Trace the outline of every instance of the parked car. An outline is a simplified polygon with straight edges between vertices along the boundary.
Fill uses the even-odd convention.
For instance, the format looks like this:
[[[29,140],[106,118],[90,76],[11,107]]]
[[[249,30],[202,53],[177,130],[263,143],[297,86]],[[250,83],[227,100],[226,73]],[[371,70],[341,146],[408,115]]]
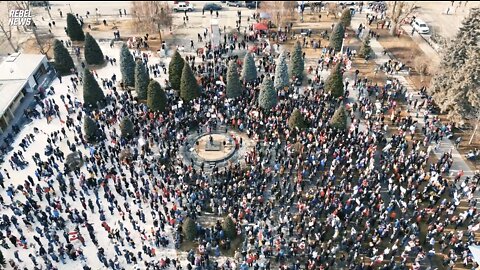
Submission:
[[[50,5],[49,2],[50,1],[29,1],[29,3],[31,6],[38,7],[46,7]]]
[[[212,11],[217,11],[222,9],[222,6],[219,5],[214,3],[208,3],[204,5],[204,10],[207,11],[214,10]]]
[[[188,3],[189,2],[179,2],[178,4],[174,6],[173,11],[176,12],[181,12],[185,11],[192,12],[194,9],[193,5]]]
[[[245,1],[245,7],[250,8],[248,9],[253,9],[259,7],[260,7],[260,1]]]
[[[413,26],[414,30],[421,34],[428,34],[429,32],[429,28],[428,26],[423,20],[419,19],[415,19],[413,23]]]
[[[355,4],[355,2],[349,1],[340,1],[339,4],[341,6],[354,6]]]
[[[239,1],[227,1],[227,6],[232,7],[241,7],[242,5],[243,4]]]

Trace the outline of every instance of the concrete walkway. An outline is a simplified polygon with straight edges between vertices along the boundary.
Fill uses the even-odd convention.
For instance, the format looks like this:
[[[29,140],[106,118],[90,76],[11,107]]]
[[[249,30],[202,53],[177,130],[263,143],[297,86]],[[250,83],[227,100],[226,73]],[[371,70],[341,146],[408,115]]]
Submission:
[[[419,32],[414,32],[412,36],[412,31],[413,27],[411,25],[407,24],[400,27],[404,30],[404,34],[408,34],[412,39],[415,42],[428,58],[433,66],[433,67],[437,68],[440,66],[440,62],[441,60],[437,50],[432,47],[427,41],[430,37],[430,35],[424,35],[417,33]]]
[[[451,140],[444,137],[436,151],[434,151],[437,158],[441,158],[442,154],[447,152],[452,151],[453,161],[450,172],[450,176],[455,176],[461,169],[464,173],[464,177],[462,179],[473,176],[475,172],[467,165],[462,156],[455,148]],[[375,54],[374,60],[377,65],[381,65],[390,60],[389,56],[383,54],[384,49],[380,43],[375,39],[371,39],[370,43],[371,47]],[[403,75],[389,75],[392,77],[398,79],[400,83],[406,87],[409,93],[413,93],[413,99],[420,99],[419,91],[413,88]],[[365,25],[365,15],[356,13],[352,18],[351,25],[352,29],[356,30],[361,23]],[[410,114],[419,124],[424,125],[423,117],[416,117],[415,113],[411,112]],[[368,33],[368,28],[366,28],[364,32]],[[423,108],[419,114],[421,116],[423,112]],[[462,182],[458,181],[458,186],[460,186]],[[369,12],[367,9],[365,12]],[[418,36],[418,33],[414,34]],[[478,191],[476,195],[479,195]]]

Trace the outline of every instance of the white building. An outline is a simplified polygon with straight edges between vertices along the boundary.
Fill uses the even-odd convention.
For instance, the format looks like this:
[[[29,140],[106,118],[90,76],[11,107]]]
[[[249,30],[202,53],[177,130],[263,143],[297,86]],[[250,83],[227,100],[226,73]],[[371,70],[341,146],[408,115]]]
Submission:
[[[45,55],[14,53],[7,57],[0,65],[0,133],[4,131],[11,121],[13,120],[15,111],[22,102],[24,97],[27,92],[33,92],[36,86],[41,83],[40,78],[46,74],[48,69],[48,62]]]

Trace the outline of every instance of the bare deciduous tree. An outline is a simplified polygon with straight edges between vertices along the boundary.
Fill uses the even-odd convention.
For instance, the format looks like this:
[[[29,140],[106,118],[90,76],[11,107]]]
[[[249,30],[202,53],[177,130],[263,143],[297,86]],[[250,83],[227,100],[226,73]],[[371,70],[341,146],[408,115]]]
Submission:
[[[0,29],[3,35],[7,40],[11,48],[16,52],[18,51],[18,44],[14,44],[13,40],[12,39],[12,28],[9,24],[8,18],[6,18],[0,17]],[[10,10],[12,7],[12,2],[10,1],[6,1],[6,6],[7,10]]]
[[[34,36],[36,42],[39,49],[40,53],[47,55],[47,54],[51,48],[53,43],[53,35],[51,32],[42,30],[43,29],[38,29],[38,27],[32,22],[33,25],[32,29]]]
[[[262,2],[261,11],[267,13],[271,16],[271,20],[275,25],[277,27],[283,27],[287,25],[287,23],[291,22],[294,18],[297,13],[296,8],[296,1],[266,1]]]
[[[30,1],[8,1],[12,3],[10,4],[16,9],[29,10],[30,8]]]
[[[52,42],[53,35],[49,32],[38,29],[34,22],[32,21],[28,28],[33,32],[35,40],[39,48],[40,53],[47,54],[50,49]],[[18,44],[14,44],[12,37],[12,27],[9,25],[8,20],[6,21],[0,19],[0,29],[3,34],[6,38],[13,50],[16,52],[18,51]],[[25,10],[30,10],[30,1],[7,1],[7,9],[10,10],[14,9]],[[27,31],[27,26],[23,26],[23,31]],[[20,32],[21,28],[17,26],[17,31]]]
[[[424,80],[424,76],[428,75],[429,71],[430,73],[429,60],[424,57],[419,57],[415,58],[414,66],[415,70],[421,77],[421,82],[425,81]]]
[[[391,35],[395,35],[396,34],[400,24],[404,20],[409,16],[418,8],[415,4],[415,2],[403,1],[390,1],[388,4],[390,13],[391,23],[390,33]]]
[[[8,25],[8,21],[6,24],[3,20],[0,20],[0,29],[7,40],[12,49],[16,52],[18,51],[18,46],[14,45],[13,41],[12,40],[12,30],[10,25]]]
[[[23,10],[30,10],[30,12],[32,11],[30,8],[30,1],[9,1],[10,6],[11,4],[11,9],[8,10],[14,9]],[[26,31],[27,31],[27,26],[25,25],[23,25],[23,30]],[[17,25],[17,30],[20,31],[19,27]],[[33,14],[32,15],[33,17]]]
[[[327,12],[327,17],[331,16],[329,15],[332,14],[333,14],[335,18],[337,18],[337,14],[339,11],[339,5],[336,3],[327,3],[325,7],[325,8]]]
[[[171,27],[173,18],[172,15],[172,10],[169,5],[166,1],[132,1],[132,5],[131,12],[134,18],[134,23],[137,31],[155,32],[158,31],[160,42],[162,42],[162,36],[161,32],[164,27]]]

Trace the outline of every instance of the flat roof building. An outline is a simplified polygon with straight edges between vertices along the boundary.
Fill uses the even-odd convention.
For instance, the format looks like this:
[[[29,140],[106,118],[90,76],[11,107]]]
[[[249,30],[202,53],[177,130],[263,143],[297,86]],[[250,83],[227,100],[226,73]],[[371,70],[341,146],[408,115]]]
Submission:
[[[3,133],[14,118],[14,115],[16,110],[22,102],[25,95],[29,92],[33,92],[40,83],[41,85],[40,79],[48,72],[48,62],[45,55],[15,53],[8,56],[0,65],[0,132]]]

